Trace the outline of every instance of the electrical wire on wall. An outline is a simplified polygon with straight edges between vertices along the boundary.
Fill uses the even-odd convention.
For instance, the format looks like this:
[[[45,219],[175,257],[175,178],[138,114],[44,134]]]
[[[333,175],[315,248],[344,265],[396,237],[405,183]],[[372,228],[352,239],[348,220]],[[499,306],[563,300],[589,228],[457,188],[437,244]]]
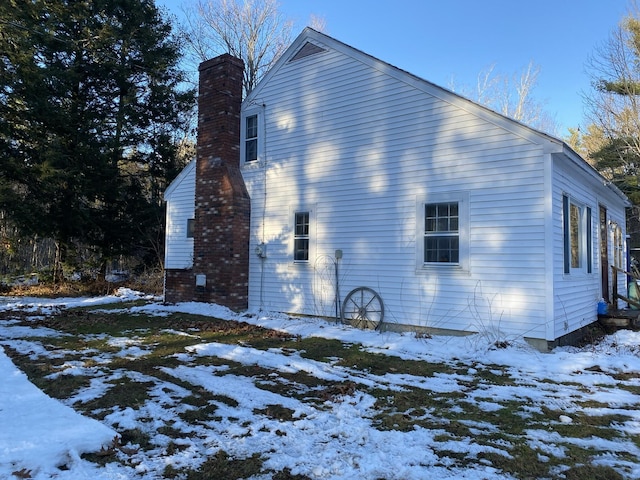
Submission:
[[[254,102],[262,107],[262,134],[263,139],[262,146],[262,152],[263,184],[263,200],[261,226],[261,234],[260,243],[263,249],[266,247],[266,220],[267,198],[267,163],[266,112],[266,104],[263,102],[258,102]],[[260,259],[261,270],[260,275],[260,284],[259,305],[260,310],[264,310],[264,283],[265,273],[266,251],[263,250]]]

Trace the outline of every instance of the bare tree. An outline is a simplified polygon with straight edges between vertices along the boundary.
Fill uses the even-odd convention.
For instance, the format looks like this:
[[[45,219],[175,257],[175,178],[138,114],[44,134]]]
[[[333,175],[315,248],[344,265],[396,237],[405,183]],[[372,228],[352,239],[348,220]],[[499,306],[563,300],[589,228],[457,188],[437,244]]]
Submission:
[[[259,80],[278,59],[291,42],[292,21],[285,19],[276,0],[199,0],[192,6],[185,9],[185,23],[182,28],[186,41],[192,52],[193,58],[198,63],[223,53],[228,53],[243,60],[245,64],[244,81],[244,91],[245,95],[253,89]]]
[[[458,89],[451,83],[451,89],[506,116],[535,128],[554,134],[558,131],[555,119],[545,111],[542,103],[534,99],[533,92],[538,82],[540,68],[531,61],[523,70],[510,76],[496,72],[494,64],[483,70],[478,74],[475,88],[463,87]]]
[[[321,32],[325,32],[326,30],[326,19],[323,17],[313,14],[312,14],[309,21],[309,27],[317,31]]]
[[[634,204],[627,217],[627,231],[631,236],[631,245],[636,247],[640,245],[640,50],[640,10],[636,2],[632,1],[628,13],[611,33],[607,40],[597,48],[587,64],[587,69],[591,76],[593,89],[583,96],[587,113],[587,120],[592,123],[579,139],[587,151],[589,162],[606,177],[622,190]]]

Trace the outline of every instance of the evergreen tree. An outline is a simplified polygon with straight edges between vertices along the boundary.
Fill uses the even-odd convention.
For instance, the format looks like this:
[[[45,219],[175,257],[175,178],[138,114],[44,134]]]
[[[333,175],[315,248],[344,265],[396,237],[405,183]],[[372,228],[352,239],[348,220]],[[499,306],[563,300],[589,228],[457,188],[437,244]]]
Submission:
[[[591,124],[578,140],[583,145],[590,163],[624,192],[634,204],[628,215],[627,230],[631,235],[633,247],[640,245],[640,232],[638,228],[640,215],[640,185],[638,179],[640,172],[640,12],[634,2],[629,13],[612,33],[609,38],[595,53],[588,66],[593,79],[593,90],[585,99]]]
[[[637,12],[632,11],[623,20],[617,29],[613,31],[607,42],[603,44],[592,58],[589,65],[593,80],[594,91],[586,99],[590,119],[592,123],[584,135],[584,141],[589,141],[591,145],[588,154],[596,168],[621,186],[627,194],[636,194],[637,182],[627,177],[639,174],[638,158],[640,154],[640,19]]]
[[[103,271],[109,258],[139,250],[151,228],[157,230],[162,189],[181,167],[175,133],[188,127],[186,115],[193,106],[193,91],[181,89],[183,74],[178,68],[180,45],[152,0],[10,0],[0,3],[0,149],[2,165],[0,176],[0,207],[24,233],[54,238],[58,249],[59,264],[70,258],[74,246],[81,244],[95,249]]]

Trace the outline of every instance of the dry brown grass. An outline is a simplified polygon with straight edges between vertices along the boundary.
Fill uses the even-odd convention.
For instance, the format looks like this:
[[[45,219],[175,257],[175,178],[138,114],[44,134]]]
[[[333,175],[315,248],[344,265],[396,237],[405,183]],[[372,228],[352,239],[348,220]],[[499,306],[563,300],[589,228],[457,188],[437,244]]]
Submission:
[[[93,282],[72,282],[69,281],[61,283],[41,283],[37,285],[23,285],[9,286],[5,287],[2,294],[12,296],[25,296],[55,298],[62,297],[76,297],[88,295],[101,295],[109,293],[118,288],[107,282],[91,281]]]
[[[20,285],[10,286],[4,285],[0,286],[0,294],[11,296],[26,296],[47,298],[74,297],[102,295],[114,294],[120,287],[124,287],[150,294],[161,295],[163,291],[163,272],[159,270],[154,270],[142,274],[124,282],[108,282],[104,280],[78,281],[67,281],[56,283],[40,283],[37,285]]]

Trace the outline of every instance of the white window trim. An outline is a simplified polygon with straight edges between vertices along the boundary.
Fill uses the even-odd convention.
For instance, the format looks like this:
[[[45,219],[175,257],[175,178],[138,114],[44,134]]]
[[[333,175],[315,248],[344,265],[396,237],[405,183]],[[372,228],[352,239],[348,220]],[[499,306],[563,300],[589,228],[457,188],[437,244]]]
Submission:
[[[597,246],[593,244],[595,236],[593,231],[594,221],[593,214],[594,208],[585,202],[579,200],[564,191],[563,195],[562,214],[563,218],[562,222],[563,228],[563,256],[569,254],[569,258],[563,260],[564,263],[563,272],[565,276],[574,276],[595,274],[597,269],[594,268],[593,253]],[[579,209],[579,237],[578,241],[579,249],[579,267],[573,267],[571,261],[571,234],[568,239],[568,253],[565,235],[565,215],[564,200],[565,196],[568,200],[569,220],[568,229],[570,235],[571,233],[571,220],[570,218],[572,205]],[[569,272],[566,271],[566,263],[568,260]]]
[[[416,270],[418,273],[423,272],[435,272],[450,273],[469,272],[470,268],[469,229],[469,196],[468,192],[447,192],[449,193],[434,194],[424,197],[419,197],[416,202]],[[458,205],[459,228],[458,232],[459,238],[459,263],[425,263],[424,252],[425,226],[425,205],[437,203],[451,203],[456,201]]]
[[[626,269],[625,240],[623,236],[623,231],[621,226],[615,222],[611,222],[611,234],[612,238],[613,254],[614,266],[621,269]]]
[[[289,228],[288,257],[290,266],[299,267],[306,267],[315,263],[317,234],[317,225],[315,211],[315,206],[305,205],[301,206],[289,206],[289,221],[288,219]],[[309,255],[307,261],[294,260],[295,234],[295,214],[302,212],[309,212]]]
[[[264,113],[264,108],[261,106],[252,106],[242,112],[241,119],[240,144],[240,164],[247,167],[255,165],[260,165],[264,162],[265,152],[265,136]],[[246,162],[246,126],[247,118],[255,115],[257,118],[258,127],[257,136],[257,160]]]

